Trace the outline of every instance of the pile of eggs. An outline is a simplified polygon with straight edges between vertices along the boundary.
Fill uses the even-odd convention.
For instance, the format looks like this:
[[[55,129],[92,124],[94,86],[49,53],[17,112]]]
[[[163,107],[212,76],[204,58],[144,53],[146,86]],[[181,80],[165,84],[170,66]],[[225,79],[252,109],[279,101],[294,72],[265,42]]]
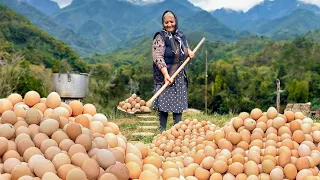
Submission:
[[[142,99],[138,96],[136,94],[132,94],[131,96],[124,101],[119,102],[118,107],[119,108],[128,113],[132,113],[147,112],[151,112],[150,107],[150,105],[147,105],[146,101]]]
[[[108,121],[105,115],[96,112],[95,106],[91,104],[83,104],[79,101],[72,101],[68,104],[62,102],[60,96],[54,92],[42,99],[36,91],[30,91],[23,97],[18,94],[12,94],[6,98],[0,100],[0,179],[25,180],[37,179],[50,180],[60,179],[75,180],[89,179],[106,180],[159,180],[240,180],[244,179],[251,180],[265,179],[276,180],[288,179],[307,180],[319,179],[320,149],[320,125],[301,113],[288,111],[283,114],[278,113],[276,109],[271,106],[266,113],[257,108],[248,113],[244,112],[233,118],[222,128],[216,126],[209,121],[190,120],[188,119],[180,122],[169,129],[154,137],[153,142],[148,146],[141,143],[132,144],[127,142],[116,124]],[[126,103],[133,102],[137,103],[137,97],[133,96]]]
[[[181,121],[170,129],[156,136],[150,146],[151,151],[159,155],[165,162],[155,167],[160,167],[160,174],[159,178],[169,179],[204,180],[239,180],[246,179],[251,180],[266,179],[277,180],[288,179],[307,180],[320,179],[319,162],[320,164],[320,124],[314,123],[312,119],[306,117],[300,112],[295,113],[288,111],[283,114],[278,113],[276,109],[272,107],[266,112],[263,112],[259,109],[253,109],[250,114],[245,112],[239,114],[239,116],[231,119],[224,127],[220,128],[208,121],[198,121],[197,119]]]
[[[35,179],[52,180],[58,179],[77,180],[87,179],[112,180],[126,180],[130,178],[129,170],[125,163],[130,161],[126,160],[125,154],[129,152],[140,152],[140,148],[148,152],[148,147],[142,144],[133,145],[127,142],[126,138],[120,132],[118,126],[114,123],[108,121],[105,115],[96,112],[95,106],[91,104],[87,104],[83,105],[80,101],[72,101],[68,104],[62,102],[60,96],[55,92],[50,93],[47,98],[40,98],[40,95],[34,91],[30,91],[23,97],[18,94],[12,94],[4,99],[0,99],[0,179],[25,180]]]

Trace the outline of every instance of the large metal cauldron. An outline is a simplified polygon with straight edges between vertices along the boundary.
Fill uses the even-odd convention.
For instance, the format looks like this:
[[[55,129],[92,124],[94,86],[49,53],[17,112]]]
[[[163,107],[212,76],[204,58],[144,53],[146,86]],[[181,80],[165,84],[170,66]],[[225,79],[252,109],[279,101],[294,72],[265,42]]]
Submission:
[[[61,98],[76,98],[80,99],[84,98],[88,96],[88,87],[89,83],[88,76],[90,76],[86,73],[75,74],[67,73],[53,73],[52,78],[52,90],[56,92],[60,95]]]

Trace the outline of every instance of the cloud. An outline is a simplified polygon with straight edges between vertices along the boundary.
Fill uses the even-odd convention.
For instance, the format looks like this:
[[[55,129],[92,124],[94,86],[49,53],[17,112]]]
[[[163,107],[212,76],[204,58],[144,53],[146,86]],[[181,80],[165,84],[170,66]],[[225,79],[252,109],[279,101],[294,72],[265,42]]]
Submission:
[[[205,10],[210,11],[217,9],[223,8],[227,8],[240,11],[244,11],[245,12],[249,10],[249,9],[263,1],[264,0],[187,0],[190,2],[196,6],[197,6]],[[140,5],[145,4],[154,3],[159,2],[164,0],[126,0]],[[59,4],[60,8],[62,8],[71,4],[72,0],[51,0],[56,2]],[[298,0],[306,3],[313,4],[314,4],[320,7],[320,0]]]
[[[71,4],[72,0],[50,0],[56,2],[57,2],[60,8],[63,8]]]
[[[194,5],[199,7],[205,10],[210,11],[222,8],[222,7],[231,9],[236,10],[248,11],[250,8],[263,1],[264,0],[190,0],[188,1],[194,4]]]
[[[302,0],[303,2],[311,4],[316,4],[314,5],[320,6],[320,0]]]

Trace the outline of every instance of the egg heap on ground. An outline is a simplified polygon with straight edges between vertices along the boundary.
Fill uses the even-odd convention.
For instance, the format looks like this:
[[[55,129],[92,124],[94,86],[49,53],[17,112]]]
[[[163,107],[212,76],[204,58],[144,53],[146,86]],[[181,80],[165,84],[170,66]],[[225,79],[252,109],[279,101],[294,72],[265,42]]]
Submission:
[[[184,179],[193,180],[197,179],[202,180],[235,180],[249,179],[248,180],[268,179],[275,180],[292,179],[303,180],[320,179],[319,165],[320,161],[320,125],[313,122],[313,120],[305,116],[300,112],[295,113],[288,111],[283,114],[279,114],[275,108],[271,107],[268,111],[263,113],[260,109],[253,109],[250,114],[245,112],[239,114],[239,116],[233,118],[222,128],[217,127],[209,121],[187,120],[178,123],[169,130],[157,135],[150,146],[152,151],[165,159],[161,165],[153,164],[157,167],[161,167],[161,175],[163,179]]]
[[[96,112],[95,107],[91,104],[82,105],[80,101],[73,101],[68,104],[63,103],[57,93],[50,93],[47,98],[41,98],[37,92],[30,91],[23,98],[18,94],[13,94],[6,98],[0,100],[0,180],[4,179],[23,180],[36,179],[53,180],[58,179],[77,180],[88,179],[111,180],[125,180],[129,179],[150,180],[162,179],[167,180],[218,180],[249,179],[247,180],[266,179],[276,180],[289,179],[306,180],[319,179],[320,147],[320,125],[305,116],[301,112],[294,113],[290,111],[280,114],[272,107],[266,113],[258,109],[253,109],[250,114],[244,112],[233,118],[224,127],[220,128],[208,121],[189,120],[181,121],[170,129],[156,136],[149,147],[140,143],[134,145],[127,142],[116,124],[108,121],[105,115]]]
[[[138,96],[136,94],[132,94],[131,96],[124,101],[119,102],[118,107],[124,111],[126,111],[128,113],[132,113],[147,112],[151,112],[150,107],[150,105],[147,105],[146,101],[142,99]]]

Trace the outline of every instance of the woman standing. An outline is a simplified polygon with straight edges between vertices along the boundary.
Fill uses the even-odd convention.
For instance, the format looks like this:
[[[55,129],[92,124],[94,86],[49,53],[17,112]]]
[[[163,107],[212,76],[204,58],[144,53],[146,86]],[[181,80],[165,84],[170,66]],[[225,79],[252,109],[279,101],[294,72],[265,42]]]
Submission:
[[[154,35],[152,50],[153,58],[153,75],[154,79],[155,93],[161,88],[163,84],[169,82],[170,85],[158,96],[154,103],[154,108],[158,109],[158,113],[160,122],[160,131],[165,131],[169,112],[173,112],[173,119],[175,124],[179,122],[182,118],[182,113],[188,106],[187,88],[188,84],[188,74],[187,72],[188,68],[187,64],[184,68],[177,76],[174,80],[171,77],[176,71],[180,66],[188,57],[193,58],[194,54],[189,48],[186,38],[182,32],[178,28],[178,21],[176,15],[171,11],[165,11],[162,17],[162,21],[163,29],[159,32]]]

